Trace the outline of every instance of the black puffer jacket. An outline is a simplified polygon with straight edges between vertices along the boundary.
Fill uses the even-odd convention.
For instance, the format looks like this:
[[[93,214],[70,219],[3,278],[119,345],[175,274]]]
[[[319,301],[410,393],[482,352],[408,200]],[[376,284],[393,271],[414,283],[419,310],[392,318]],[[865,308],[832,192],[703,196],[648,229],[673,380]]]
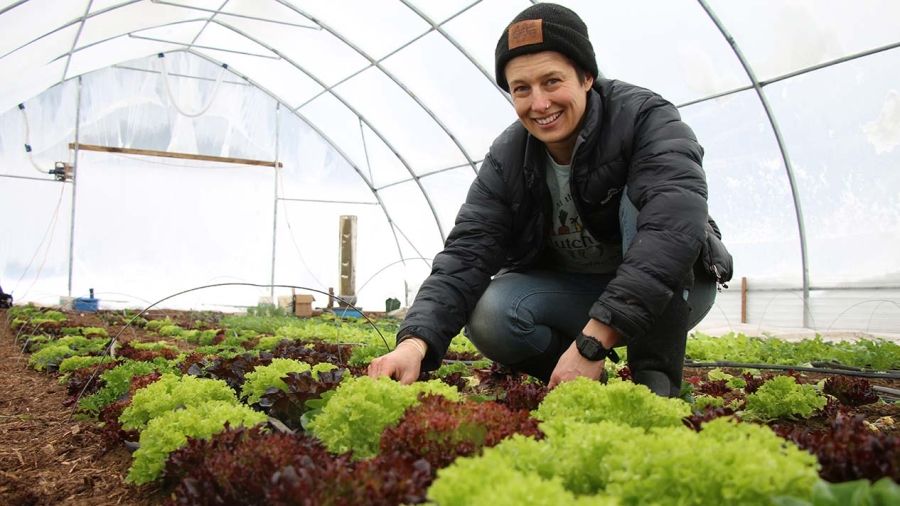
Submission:
[[[657,94],[624,82],[600,79],[590,93],[572,161],[572,195],[587,230],[599,240],[620,238],[618,213],[623,187],[639,211],[636,235],[615,276],[587,315],[616,328],[628,341],[642,338],[679,288],[689,281],[704,239],[707,220],[707,187],[701,163],[703,151],[690,128],[682,122],[676,108]],[[428,353],[422,365],[426,371],[438,367],[451,339],[461,330],[492,277],[502,270],[522,270],[539,265],[550,227],[550,198],[544,176],[545,147],[517,121],[495,140],[459,212],[443,251],[434,258],[432,273],[424,282],[398,334],[398,342],[409,336],[418,336],[428,342]]]

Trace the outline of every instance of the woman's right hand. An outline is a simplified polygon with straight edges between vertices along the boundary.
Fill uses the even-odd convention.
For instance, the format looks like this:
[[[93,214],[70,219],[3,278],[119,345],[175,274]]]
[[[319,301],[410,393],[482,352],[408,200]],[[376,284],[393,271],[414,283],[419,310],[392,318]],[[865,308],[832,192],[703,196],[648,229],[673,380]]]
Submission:
[[[417,380],[421,371],[421,364],[427,349],[423,340],[416,338],[411,338],[401,342],[394,350],[373,360],[368,367],[368,376],[372,378],[386,376],[396,379],[402,384],[410,384]]]

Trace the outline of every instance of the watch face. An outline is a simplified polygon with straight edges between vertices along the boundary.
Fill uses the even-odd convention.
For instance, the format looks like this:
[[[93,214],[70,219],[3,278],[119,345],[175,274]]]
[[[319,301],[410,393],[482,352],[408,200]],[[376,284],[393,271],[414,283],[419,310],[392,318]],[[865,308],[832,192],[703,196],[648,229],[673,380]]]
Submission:
[[[577,340],[576,346],[582,356],[590,360],[595,361],[605,357],[604,351],[605,351],[601,344],[592,338],[581,334]]]

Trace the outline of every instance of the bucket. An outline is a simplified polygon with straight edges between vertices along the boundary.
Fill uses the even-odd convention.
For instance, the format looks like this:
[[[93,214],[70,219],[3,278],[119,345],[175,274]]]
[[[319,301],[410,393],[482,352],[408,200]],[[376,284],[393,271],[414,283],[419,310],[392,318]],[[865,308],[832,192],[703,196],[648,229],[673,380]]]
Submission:
[[[74,311],[93,312],[98,311],[99,299],[91,297],[80,297],[74,299],[73,305]]]
[[[355,309],[349,308],[335,308],[331,311],[337,316],[343,318],[364,318],[361,312]]]

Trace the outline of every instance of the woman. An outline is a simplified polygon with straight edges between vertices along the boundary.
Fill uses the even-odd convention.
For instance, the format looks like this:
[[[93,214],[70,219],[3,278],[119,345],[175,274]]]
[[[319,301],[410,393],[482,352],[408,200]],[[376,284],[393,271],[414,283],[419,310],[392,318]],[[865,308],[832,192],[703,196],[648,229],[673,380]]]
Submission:
[[[495,53],[497,84],[510,93],[518,118],[494,142],[460,210],[444,250],[435,257],[432,274],[425,280],[399,331],[395,350],[371,362],[369,376],[390,376],[409,384],[422,372],[438,367],[451,340],[465,324],[467,337],[488,358],[547,381],[550,387],[580,376],[599,379],[607,357],[618,360],[613,347],[626,345],[634,379],[663,397],[679,395],[687,332],[712,308],[717,284],[730,278],[730,258],[725,251],[719,279],[707,275],[698,259],[709,241],[720,247],[718,230],[707,214],[707,187],[701,163],[703,151],[690,128],[682,122],[676,108],[651,91],[619,81],[599,79],[596,58],[584,23],[571,9],[541,2],[522,11],[501,35]]]

